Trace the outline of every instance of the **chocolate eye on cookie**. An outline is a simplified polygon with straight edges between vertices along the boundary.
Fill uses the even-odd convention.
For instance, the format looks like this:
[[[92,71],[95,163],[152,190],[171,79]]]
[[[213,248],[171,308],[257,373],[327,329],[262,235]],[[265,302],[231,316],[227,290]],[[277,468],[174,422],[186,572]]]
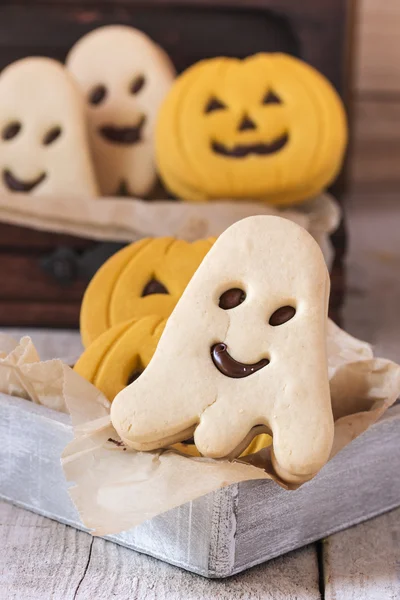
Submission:
[[[276,310],[271,316],[269,320],[269,324],[274,327],[279,326],[287,322],[293,318],[296,314],[296,310],[294,307],[287,305],[289,306],[283,306]]]
[[[246,293],[242,289],[238,288],[231,288],[222,294],[219,299],[219,307],[224,310],[228,310],[234,308],[238,306],[244,302],[246,298]]]
[[[22,126],[22,124],[18,121],[13,121],[11,122],[5,126],[2,132],[2,138],[5,142],[6,141],[10,140],[16,137],[21,130]]]

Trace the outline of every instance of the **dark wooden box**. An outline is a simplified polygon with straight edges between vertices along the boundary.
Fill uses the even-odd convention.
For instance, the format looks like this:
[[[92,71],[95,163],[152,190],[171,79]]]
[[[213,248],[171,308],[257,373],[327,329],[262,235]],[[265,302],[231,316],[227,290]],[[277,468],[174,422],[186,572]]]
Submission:
[[[263,0],[120,0],[77,2],[73,0],[23,0],[16,5],[13,1],[2,1],[0,7],[0,68],[19,58],[31,55],[50,56],[63,61],[69,49],[82,35],[99,26],[116,23],[132,25],[146,32],[168,52],[179,72],[200,59],[220,55],[244,57],[259,51],[283,51],[303,58],[322,72],[331,80],[347,103],[345,66],[347,62],[348,3],[344,0]],[[92,241],[0,224],[0,270],[2,282],[0,289],[0,326],[34,326],[77,327],[82,294],[93,271],[108,255],[117,249],[117,245],[99,245]],[[335,258],[332,275],[331,315],[338,321],[344,292],[343,261],[345,249],[345,229],[343,224],[334,236]],[[344,179],[342,176],[334,189],[337,197],[342,198]]]

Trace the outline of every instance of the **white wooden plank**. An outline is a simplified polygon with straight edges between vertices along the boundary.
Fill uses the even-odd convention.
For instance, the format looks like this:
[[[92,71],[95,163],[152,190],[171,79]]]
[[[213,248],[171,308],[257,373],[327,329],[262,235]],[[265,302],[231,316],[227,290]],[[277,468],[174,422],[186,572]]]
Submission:
[[[93,539],[87,534],[16,507],[4,502],[0,502],[0,598],[4,600],[43,600],[51,598],[55,600],[72,600],[86,569]]]
[[[0,564],[0,598],[6,600],[42,600],[48,598],[55,600],[85,599],[107,600],[111,598],[125,600],[192,600],[212,598],[223,600],[233,599],[288,600],[320,600],[318,584],[318,568],[315,546],[310,546],[223,581],[209,580],[98,538],[91,538],[89,535],[0,501],[0,544],[2,560]]]
[[[112,598],[150,600],[201,600],[205,599],[228,600],[240,599],[279,600],[321,600],[318,584],[318,568],[315,546],[310,546],[225,580],[209,580],[161,562],[153,558],[139,554],[96,537],[93,546],[91,556],[87,571],[76,596],[77,600],[92,598],[99,600],[108,600]]]
[[[324,543],[323,552],[325,579],[325,600],[398,600],[400,596],[399,560],[400,556],[400,508],[370,521],[332,536]]]
[[[400,216],[399,196],[391,196],[373,195],[367,203],[365,195],[349,199],[347,207],[350,246],[347,261],[347,271],[348,289],[344,311],[344,327],[350,333],[373,344],[375,356],[386,357],[400,364],[400,325],[399,310],[400,288],[400,243],[398,227]]]
[[[400,3],[396,0],[360,0],[357,7],[356,40],[355,88],[361,93],[386,94],[400,94]]]
[[[349,166],[349,176],[351,190],[373,192],[378,196],[383,192],[398,191],[400,186],[400,95],[398,100],[391,100],[381,101],[359,98],[354,102],[354,116],[352,134],[352,143]]]

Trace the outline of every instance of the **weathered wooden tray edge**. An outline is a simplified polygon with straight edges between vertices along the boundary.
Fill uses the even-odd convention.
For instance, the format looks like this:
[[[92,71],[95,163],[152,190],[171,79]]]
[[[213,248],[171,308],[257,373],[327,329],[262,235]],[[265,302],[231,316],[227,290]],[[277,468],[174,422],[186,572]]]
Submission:
[[[203,576],[214,578],[226,577],[394,508],[400,504],[400,457],[394,451],[400,432],[400,405],[389,410],[383,419],[339,454],[316,478],[295,492],[287,492],[271,482],[250,482],[226,488],[165,513],[129,531],[105,538],[121,545],[150,555]],[[15,504],[84,531],[88,531],[82,524],[68,494],[59,459],[62,449],[72,437],[69,417],[23,400],[0,394],[0,431],[3,442],[0,448],[0,497]],[[340,503],[332,505],[332,491],[338,489],[338,485],[349,485]],[[373,477],[365,476],[373,460]],[[354,458],[358,456],[368,458],[363,465]],[[369,493],[368,503],[362,502],[366,489]]]

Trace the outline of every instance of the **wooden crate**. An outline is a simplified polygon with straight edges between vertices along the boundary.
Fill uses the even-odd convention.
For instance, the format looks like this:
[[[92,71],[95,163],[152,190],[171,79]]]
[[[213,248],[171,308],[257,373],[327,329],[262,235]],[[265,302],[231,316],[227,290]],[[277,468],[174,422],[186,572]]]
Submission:
[[[281,51],[299,56],[312,64],[330,79],[346,101],[345,71],[346,35],[348,4],[345,0],[325,0],[323,6],[316,0],[231,0],[118,0],[78,2],[74,0],[27,0],[17,3],[5,0],[0,7],[0,69],[17,59],[30,55],[50,56],[63,61],[69,49],[82,35],[102,25],[117,23],[135,26],[147,33],[168,52],[179,72],[200,59],[220,55],[243,57],[259,51]],[[76,327],[82,295],[95,265],[113,251],[115,247],[95,249],[92,241],[53,234],[41,233],[12,226],[0,225],[0,267],[5,283],[0,290],[0,325]],[[345,250],[345,229],[343,225],[333,238],[336,254],[333,270],[331,316],[338,320],[344,292],[343,259]],[[87,250],[97,253],[91,268],[80,269],[80,256]],[[340,199],[343,191],[344,176],[333,189]]]

